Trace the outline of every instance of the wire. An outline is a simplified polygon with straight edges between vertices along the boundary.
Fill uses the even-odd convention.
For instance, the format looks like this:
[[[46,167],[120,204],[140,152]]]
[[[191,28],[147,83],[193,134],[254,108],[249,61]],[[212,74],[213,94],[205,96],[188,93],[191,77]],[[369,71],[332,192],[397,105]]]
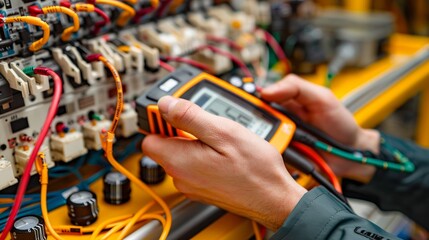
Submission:
[[[259,31],[263,33],[263,38],[266,42],[272,49],[276,55],[279,61],[283,63],[286,67],[286,73],[291,72],[291,68],[289,60],[286,55],[284,51],[280,45],[274,37],[267,31],[263,29],[258,28],[257,31]]]
[[[398,150],[392,151],[394,158],[397,162],[396,163],[385,161],[371,157],[366,157],[361,151],[349,152],[340,149],[336,147],[318,140],[314,137],[303,131],[297,128],[293,137],[294,140],[316,148],[332,154],[343,158],[349,160],[363,164],[368,164],[380,168],[403,172],[414,172],[415,168],[414,164],[404,155]]]
[[[164,60],[167,62],[171,62],[169,61],[184,63],[193,66],[202,70],[206,72],[212,73],[213,71],[209,66],[200,62],[190,59],[182,57],[176,57],[166,56],[168,57],[163,57],[163,61]]]
[[[329,181],[328,181],[320,174],[316,171],[314,165],[310,163],[307,159],[302,156],[297,152],[293,149],[289,148],[287,148],[282,155],[284,161],[305,174],[308,174],[312,176],[319,184],[323,186],[328,190],[340,200],[344,202],[345,204],[349,205],[347,200],[343,195],[336,191],[336,190]]]
[[[48,68],[42,67],[38,67],[34,69],[34,73],[37,74],[47,76],[51,76],[54,82],[54,92],[49,110],[46,119],[40,132],[23,173],[16,195],[15,200],[4,229],[0,236],[0,240],[4,240],[10,231],[16,216],[20,208],[27,186],[29,181],[32,168],[41,147],[50,129],[50,125],[55,117],[61,97],[62,91],[62,81],[60,77],[52,70]]]
[[[138,0],[121,0],[124,2],[131,4],[137,4],[138,2]]]
[[[174,0],[163,0],[165,1],[161,3],[157,13],[156,16],[158,18],[163,17],[168,10],[170,6],[173,1]]]
[[[39,18],[31,16],[22,16],[20,17],[12,17],[0,18],[1,23],[7,23],[5,24],[11,23],[22,22],[40,27],[42,29],[43,33],[43,34],[42,38],[34,42],[29,46],[29,50],[33,52],[37,51],[43,47],[49,40],[50,34],[50,28],[48,24]]]
[[[257,222],[256,221],[252,221],[252,228],[255,236],[255,240],[261,240],[263,239],[261,233]]]
[[[123,27],[127,24],[129,20],[135,16],[136,14],[135,9],[130,6],[122,2],[117,1],[113,0],[90,0],[92,1],[87,1],[90,2],[92,4],[103,4],[113,6],[122,9],[123,11],[120,15],[116,23],[118,26]]]
[[[136,23],[138,23],[142,17],[156,10],[156,8],[152,7],[145,7],[147,8],[143,8],[137,11],[135,17],[133,18],[133,22]]]
[[[175,70],[175,68],[167,63],[163,61],[160,60],[159,63],[161,68],[162,68],[168,71],[169,72],[174,72]]]
[[[41,192],[40,202],[42,214],[45,224],[46,227],[48,231],[55,239],[59,240],[63,240],[63,238],[58,235],[52,226],[48,214],[47,203],[47,199],[48,177],[49,179],[48,172],[48,168],[47,164],[45,160],[45,155],[42,153],[38,155],[38,160],[40,161],[36,161],[36,168],[39,173],[40,176]]]
[[[151,202],[137,212],[124,228],[121,233],[119,237],[119,239],[123,239],[129,232],[134,225],[138,220],[141,217],[153,206],[155,202]],[[165,227],[165,221],[163,224],[163,227]]]
[[[415,168],[414,164],[406,157],[403,154],[394,156],[397,163],[390,162],[368,157],[365,157],[361,155],[356,155],[340,150],[320,141],[316,141],[314,146],[319,149],[343,158],[349,160],[360,163],[374,166],[379,168],[388,169],[401,172],[414,172]]]
[[[147,193],[160,205],[164,212],[166,217],[166,223],[161,234],[160,239],[166,239],[170,231],[172,223],[172,219],[171,212],[168,206],[162,198],[161,198],[151,189],[138,178],[116,161],[113,155],[113,142],[115,138],[115,132],[123,107],[123,92],[121,80],[119,74],[112,64],[104,57],[100,54],[95,54],[87,57],[89,62],[100,61],[111,71],[114,80],[116,85],[117,91],[117,101],[115,113],[112,122],[110,129],[106,133],[105,131],[101,133],[100,137],[102,141],[102,146],[105,152],[108,162],[117,170],[121,173],[125,175],[132,182],[137,185]]]
[[[34,16],[41,14],[57,13],[61,13],[65,14],[70,17],[73,21],[73,25],[65,29],[62,34],[61,39],[63,41],[69,41],[73,33],[77,32],[80,28],[80,24],[79,17],[76,12],[66,7],[60,6],[50,6],[44,7],[40,9],[37,5],[33,5],[28,8],[29,9],[29,13]]]
[[[341,185],[338,180],[336,176],[332,170],[329,166],[319,154],[314,150],[308,146],[304,144],[298,142],[292,141],[291,146],[303,154],[319,167],[321,171],[323,171],[325,174],[329,179],[331,183],[334,187],[339,193],[342,193],[342,190]]]
[[[90,13],[93,12],[99,15],[103,20],[100,21],[95,23],[94,27],[93,34],[98,34],[101,28],[105,26],[110,23],[110,19],[108,15],[102,10],[101,9],[96,7],[92,4],[82,3],[77,3],[72,6],[71,7],[77,12],[86,12]]]
[[[206,35],[206,39],[209,41],[213,41],[214,42],[227,44],[229,47],[235,50],[239,51],[243,49],[242,47],[232,40],[227,38],[215,36],[213,35]]]
[[[222,55],[228,58],[238,65],[245,75],[246,77],[254,79],[253,78],[253,76],[248,67],[237,57],[229,52],[223,50],[219,48],[209,45],[203,45],[197,49],[197,51],[200,50],[208,49],[217,54]]]
[[[281,106],[277,104],[273,103],[272,102],[271,106],[289,118],[301,129],[297,129],[296,134],[297,134],[304,131],[301,130],[304,130],[310,133],[316,137],[333,146],[342,150],[353,153],[360,152],[362,151],[351,147],[345,145],[335,140],[329,136],[324,132],[309,124],[300,119],[299,117],[292,113],[286,110]],[[309,137],[311,135],[305,134]]]

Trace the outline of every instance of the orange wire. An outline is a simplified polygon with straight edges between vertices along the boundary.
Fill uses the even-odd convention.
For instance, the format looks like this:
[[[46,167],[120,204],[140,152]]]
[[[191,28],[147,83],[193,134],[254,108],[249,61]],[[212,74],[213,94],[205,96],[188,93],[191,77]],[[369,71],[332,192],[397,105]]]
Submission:
[[[305,155],[317,165],[320,169],[322,171],[326,174],[329,179],[329,180],[333,185],[336,190],[340,193],[342,193],[342,190],[341,185],[338,180],[336,176],[332,170],[322,157],[313,149],[310,147],[304,144],[293,141],[292,143],[291,141],[291,146]]]

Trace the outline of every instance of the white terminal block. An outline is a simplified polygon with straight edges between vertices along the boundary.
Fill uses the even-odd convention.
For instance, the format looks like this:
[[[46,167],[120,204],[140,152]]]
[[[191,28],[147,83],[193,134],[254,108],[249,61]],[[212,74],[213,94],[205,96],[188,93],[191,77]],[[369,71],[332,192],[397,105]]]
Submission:
[[[29,160],[31,154],[34,148],[34,146],[19,146],[15,148],[15,157],[16,167],[18,174],[22,174]],[[48,146],[44,145],[43,144],[39,151],[39,153],[44,153],[45,157],[45,160],[49,168],[53,167],[55,165],[52,159],[50,150]],[[34,164],[31,170],[31,175],[33,175],[37,173],[37,171]]]
[[[56,135],[52,135],[50,139],[51,139],[50,145],[51,145],[52,156],[55,161],[62,160],[60,161],[68,162],[74,159],[87,153],[88,152],[85,147],[83,135],[81,132],[71,132],[62,136]]]
[[[116,134],[123,137],[129,137],[133,135],[138,132],[138,117],[137,113],[129,104],[125,104],[121,116],[117,130],[116,129]]]
[[[83,133],[85,142],[85,146],[89,149],[96,150],[100,150],[102,149],[102,145],[100,137],[101,132],[104,130],[108,131],[112,123],[110,120],[102,120],[100,121],[94,121],[88,122],[83,125]]]
[[[13,185],[17,183],[18,182],[14,175],[14,171],[11,162],[3,158],[0,158],[0,189],[3,189]]]

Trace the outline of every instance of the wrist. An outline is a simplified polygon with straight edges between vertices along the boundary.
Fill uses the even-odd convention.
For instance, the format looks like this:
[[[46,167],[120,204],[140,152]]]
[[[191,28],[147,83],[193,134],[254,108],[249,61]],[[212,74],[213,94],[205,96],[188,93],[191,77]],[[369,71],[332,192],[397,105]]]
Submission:
[[[380,134],[378,131],[370,129],[364,129],[360,128],[359,133],[358,132],[356,140],[353,146],[354,148],[362,150],[370,151],[375,154],[378,155],[380,152]]]
[[[380,153],[380,134],[378,131],[370,129],[360,129],[355,143],[353,146],[354,148],[366,151],[370,151],[377,155]],[[354,163],[350,162],[354,165],[349,167],[350,171],[348,171],[342,176],[347,178],[364,183],[368,183],[372,178],[376,171],[376,169],[374,166],[366,165],[358,163]]]
[[[285,188],[279,191],[282,196],[278,198],[276,202],[273,202],[270,211],[271,211],[270,216],[277,216],[268,223],[264,225],[271,230],[277,231],[283,224],[295,208],[301,199],[307,191],[307,190],[298,184],[294,180],[293,183],[288,183]]]

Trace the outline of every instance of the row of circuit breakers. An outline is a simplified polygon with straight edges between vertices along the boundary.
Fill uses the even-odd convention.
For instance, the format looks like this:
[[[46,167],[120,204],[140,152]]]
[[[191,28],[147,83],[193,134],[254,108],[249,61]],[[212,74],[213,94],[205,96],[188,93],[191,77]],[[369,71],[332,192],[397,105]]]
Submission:
[[[110,119],[114,111],[116,89],[113,81],[100,62],[90,63],[85,60],[88,54],[99,53],[106,57],[120,73],[122,78],[126,104],[120,120],[117,136],[127,138],[138,132],[137,115],[134,109],[134,99],[145,91],[149,86],[166,72],[159,67],[160,57],[167,56],[178,56],[189,52],[191,58],[210,66],[217,75],[230,71],[233,65],[230,59],[209,51],[192,51],[209,42],[208,36],[232,39],[242,47],[234,50],[226,43],[216,43],[218,47],[230,51],[247,64],[260,58],[265,46],[253,32],[257,25],[268,25],[270,21],[270,11],[268,3],[255,1],[240,1],[240,10],[232,9],[230,5],[213,3],[209,1],[192,1],[186,10],[182,10],[185,1],[173,1],[170,6],[170,15],[154,11],[146,14],[139,10],[151,5],[149,0],[121,1],[127,8],[91,1],[108,16],[108,20],[96,12],[77,12],[80,24],[79,30],[72,33],[66,42],[63,35],[65,30],[73,27],[73,19],[62,13],[54,13],[40,14],[40,9],[49,6],[67,6],[72,8],[83,1],[29,0],[0,0],[0,71],[0,190],[15,184],[26,164],[47,114],[53,89],[53,81],[47,77],[38,75],[30,76],[25,73],[25,68],[41,66],[49,67],[62,77],[64,88],[58,113],[51,127],[51,132],[41,149],[46,157],[49,167],[53,167],[57,161],[69,162],[91,150],[101,150],[99,132],[111,125]],[[44,37],[44,30],[39,26],[20,22],[6,23],[4,19],[19,16],[35,16],[49,25],[50,34],[49,39],[41,50],[34,52],[28,50],[32,44]],[[34,168],[31,174],[37,174]]]

